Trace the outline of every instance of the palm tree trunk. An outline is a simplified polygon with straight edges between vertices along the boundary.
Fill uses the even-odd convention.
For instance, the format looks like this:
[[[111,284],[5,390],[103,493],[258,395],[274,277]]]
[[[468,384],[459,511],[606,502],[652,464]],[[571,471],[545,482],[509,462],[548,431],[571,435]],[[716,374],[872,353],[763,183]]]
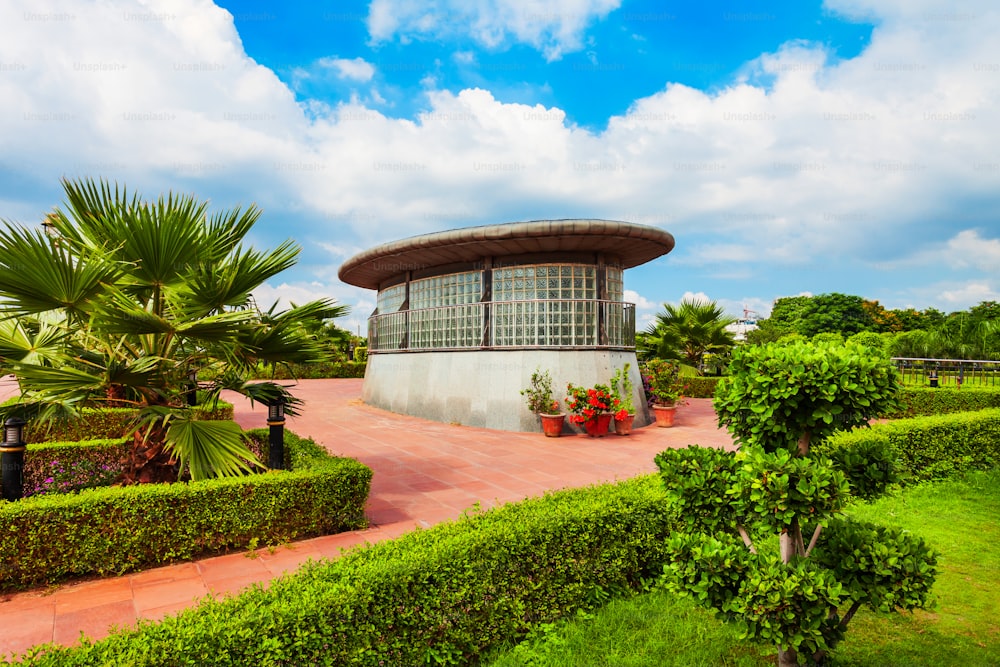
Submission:
[[[133,434],[133,444],[132,449],[125,463],[125,470],[119,481],[123,484],[168,483],[177,481],[176,462],[164,448],[166,430],[161,422],[158,421],[138,429]]]

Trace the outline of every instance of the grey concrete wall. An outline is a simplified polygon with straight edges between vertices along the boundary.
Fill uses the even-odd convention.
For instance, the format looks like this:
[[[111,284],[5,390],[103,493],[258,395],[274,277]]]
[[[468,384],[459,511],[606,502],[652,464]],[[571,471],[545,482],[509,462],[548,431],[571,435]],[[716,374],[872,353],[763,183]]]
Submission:
[[[553,380],[553,395],[565,410],[565,390],[568,383],[586,387],[599,383],[608,384],[616,369],[630,362],[634,404],[636,408],[635,428],[647,425],[653,421],[644,399],[635,352],[592,350],[475,350],[384,354],[369,354],[362,399],[367,403],[394,412],[416,416],[435,421],[513,431],[542,432],[537,416],[529,412],[519,390],[526,388],[535,369],[548,370]]]

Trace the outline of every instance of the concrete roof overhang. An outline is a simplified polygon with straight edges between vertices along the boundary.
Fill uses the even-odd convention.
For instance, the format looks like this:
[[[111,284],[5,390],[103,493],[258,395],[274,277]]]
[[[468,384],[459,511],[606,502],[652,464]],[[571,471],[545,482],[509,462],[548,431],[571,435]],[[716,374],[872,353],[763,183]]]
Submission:
[[[344,283],[376,290],[383,282],[408,270],[419,270],[452,264],[479,262],[488,257],[522,256],[534,254],[575,253],[589,252],[609,254],[617,258],[623,269],[640,265],[670,252],[675,244],[671,234],[659,228],[619,221],[580,219],[544,220],[471,227],[421,235],[380,245],[353,256],[340,267],[338,276]]]

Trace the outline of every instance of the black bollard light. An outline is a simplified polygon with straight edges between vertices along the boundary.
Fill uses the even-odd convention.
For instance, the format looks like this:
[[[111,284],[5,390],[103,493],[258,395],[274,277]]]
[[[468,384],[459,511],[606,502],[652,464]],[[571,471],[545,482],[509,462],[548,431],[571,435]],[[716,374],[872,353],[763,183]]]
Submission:
[[[0,468],[2,468],[2,498],[9,501],[20,500],[23,496],[23,469],[26,444],[23,440],[23,431],[26,421],[17,417],[13,417],[6,420],[4,427],[4,436],[3,443],[0,447]]]
[[[198,386],[197,371],[193,370],[188,374],[189,388],[186,394],[187,402],[188,406],[193,407],[198,404],[197,397]]]
[[[938,376],[936,370],[932,370],[928,376],[929,382],[929,386],[933,388],[939,388],[939,381]]]
[[[284,426],[285,422],[284,411],[284,399],[280,397],[268,405],[269,447],[269,454],[268,467],[273,470],[284,470]]]

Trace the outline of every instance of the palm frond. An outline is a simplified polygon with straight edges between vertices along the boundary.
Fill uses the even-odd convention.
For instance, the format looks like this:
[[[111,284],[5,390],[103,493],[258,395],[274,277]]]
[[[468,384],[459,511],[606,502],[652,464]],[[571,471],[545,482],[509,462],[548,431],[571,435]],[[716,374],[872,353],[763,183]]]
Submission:
[[[119,268],[97,253],[71,253],[66,246],[52,241],[39,230],[28,230],[7,224],[6,229],[0,230],[0,247],[4,248],[0,256],[0,295],[5,301],[4,307],[8,314],[25,316],[62,308],[77,317],[82,317],[104,293],[106,284],[114,282],[120,275]]]
[[[262,467],[261,463],[251,451],[247,448],[242,439],[242,429],[232,421],[203,421],[180,417],[172,420],[167,428],[165,448],[180,461],[181,466],[190,472],[193,481],[211,477],[237,476],[254,471],[255,467]]]

